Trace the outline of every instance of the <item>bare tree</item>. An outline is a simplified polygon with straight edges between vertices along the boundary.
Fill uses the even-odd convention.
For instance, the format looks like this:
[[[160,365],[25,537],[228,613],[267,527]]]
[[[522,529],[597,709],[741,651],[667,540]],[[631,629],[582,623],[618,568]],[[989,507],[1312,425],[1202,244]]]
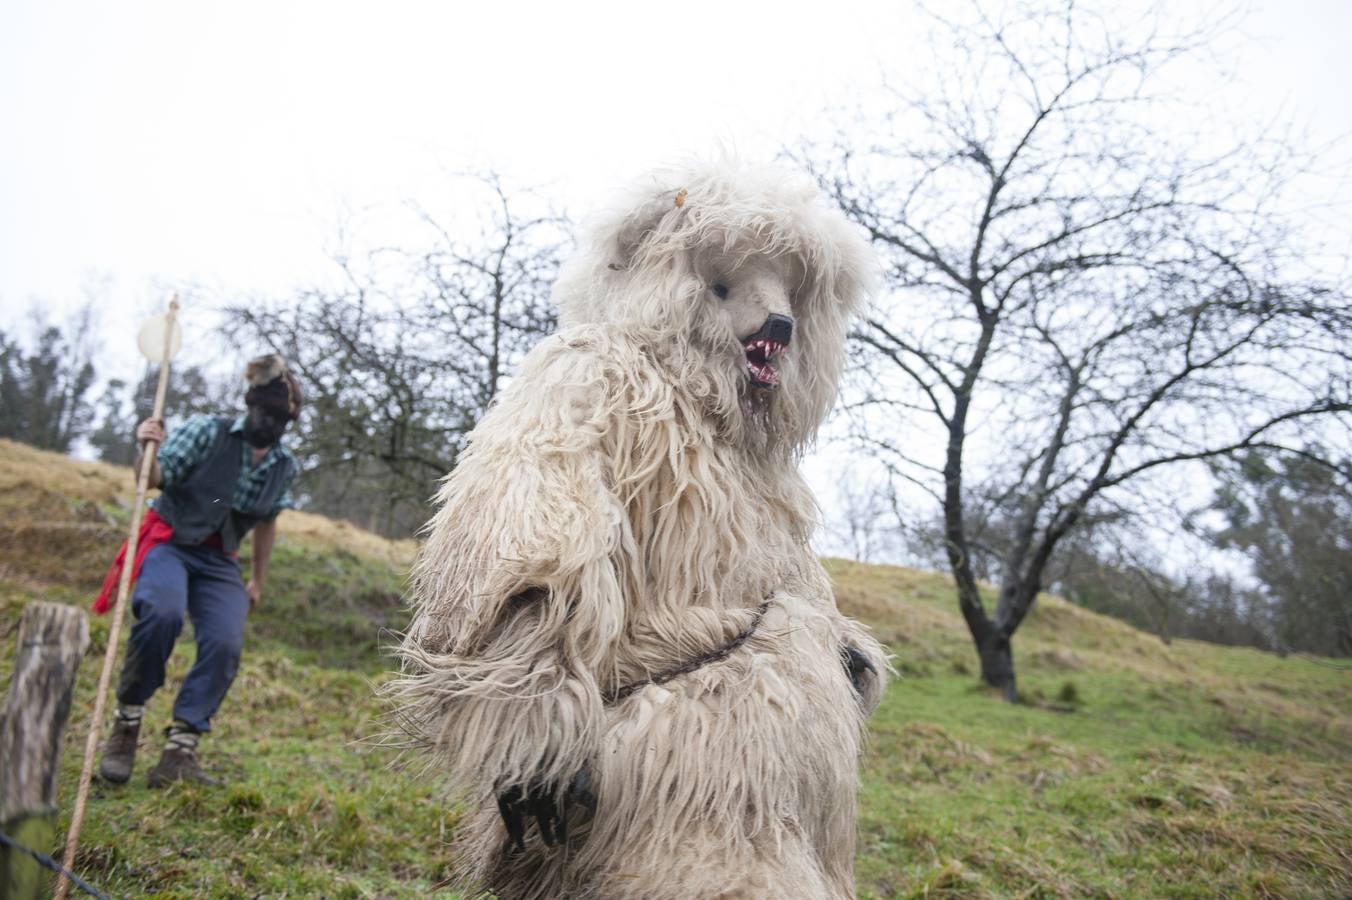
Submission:
[[[1058,551],[1055,567],[1058,571],[1049,575],[1048,584],[1076,604],[1114,617],[1158,636],[1166,645],[1177,637],[1223,644],[1251,646],[1266,650],[1280,650],[1273,638],[1275,605],[1246,579],[1216,568],[1214,557],[1188,559],[1194,565],[1184,568],[1171,559],[1168,564],[1174,575],[1136,554],[1133,546],[1086,540],[1077,534]]]
[[[1073,603],[1117,618],[1160,637],[1167,645],[1178,635],[1216,642],[1234,643],[1233,632],[1215,621],[1213,630],[1205,631],[1208,621],[1194,612],[1202,609],[1211,583],[1223,577],[1212,569],[1211,547],[1182,527],[1172,530],[1168,559],[1154,549],[1151,535],[1142,533],[1154,517],[1121,516],[1109,521],[1079,525],[1062,540],[1043,577],[1048,586]]]
[[[309,395],[297,447],[304,472],[302,488],[310,509],[355,520],[385,534],[408,535],[424,522],[436,481],[452,469],[467,437],[520,357],[556,324],[548,293],[569,235],[568,221],[529,192],[510,192],[496,174],[470,178],[483,200],[477,208],[477,233],[463,239],[424,210],[414,210],[430,238],[423,249],[377,249],[359,256],[345,251],[336,259],[343,281],[338,289],[315,288],[283,302],[238,305],[227,310],[228,327],[284,354],[301,376]]]
[[[893,557],[903,536],[896,524],[898,519],[891,504],[895,494],[886,483],[874,479],[860,478],[857,472],[848,472],[837,480],[835,504],[837,516],[825,525],[833,540],[849,554],[850,558],[863,562],[877,562],[884,557]]]
[[[1297,240],[1275,211],[1298,154],[1290,141],[1240,143],[1207,153],[1216,136],[1184,127],[1201,112],[1154,90],[1161,70],[1196,62],[1227,22],[1213,20],[1206,30],[1169,34],[1164,15],[1131,22],[1072,3],[1023,0],[994,11],[975,3],[963,19],[937,19],[931,46],[957,48],[936,62],[936,83],[890,94],[894,105],[882,121],[857,123],[831,144],[806,146],[797,155],[852,219],[866,229],[885,260],[888,293],[853,335],[861,366],[854,379],[862,433],[899,477],[927,492],[942,509],[945,550],[986,683],[1017,699],[1011,640],[1043,587],[1049,562],[1063,539],[1085,519],[1133,511],[1133,492],[1152,490],[1163,468],[1259,448],[1299,454],[1308,428],[1347,427],[1350,379],[1346,342],[1352,315],[1345,291],[1309,276]],[[974,568],[974,507],[984,505],[1007,524],[993,615],[982,598]],[[919,422],[937,425],[943,440],[934,449],[913,440]]]

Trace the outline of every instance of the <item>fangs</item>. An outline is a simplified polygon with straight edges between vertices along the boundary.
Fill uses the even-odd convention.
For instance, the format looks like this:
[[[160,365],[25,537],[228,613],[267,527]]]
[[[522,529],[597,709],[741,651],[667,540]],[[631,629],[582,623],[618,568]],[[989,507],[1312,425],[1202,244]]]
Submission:
[[[778,386],[781,376],[772,361],[785,350],[785,345],[779,342],[758,338],[744,344],[749,378],[754,386],[765,388],[774,388]]]

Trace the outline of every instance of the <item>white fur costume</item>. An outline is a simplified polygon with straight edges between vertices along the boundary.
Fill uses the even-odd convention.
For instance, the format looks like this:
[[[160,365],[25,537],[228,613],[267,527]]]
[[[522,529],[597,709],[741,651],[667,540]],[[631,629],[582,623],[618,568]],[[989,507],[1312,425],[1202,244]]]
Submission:
[[[660,176],[646,185],[635,202],[604,223],[555,288],[565,327],[538,346],[473,434],[469,449],[444,484],[414,576],[415,616],[401,648],[404,676],[390,686],[400,718],[479,811],[458,828],[467,881],[506,898],[852,898],[857,762],[865,716],[881,698],[885,654],[861,626],[837,613],[828,578],[808,546],[817,510],[795,463],[834,400],[843,363],[846,321],[871,276],[868,249],[806,183],[780,171],[749,171],[725,165]],[[511,789],[543,791],[566,809],[567,840],[547,846],[541,828],[530,824],[521,850],[510,842],[496,799]],[[750,384],[746,339],[772,312],[793,317],[793,338],[776,363],[777,390]],[[615,700],[615,693],[726,647],[751,630],[725,657]],[[565,795],[585,768],[595,800],[594,813]],[[855,685],[841,660],[847,646],[874,669],[857,668]]]

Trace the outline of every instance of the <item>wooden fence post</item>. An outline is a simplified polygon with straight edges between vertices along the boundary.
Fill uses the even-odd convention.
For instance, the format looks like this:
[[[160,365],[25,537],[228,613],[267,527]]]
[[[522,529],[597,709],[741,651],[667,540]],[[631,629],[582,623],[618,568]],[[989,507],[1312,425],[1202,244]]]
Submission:
[[[0,710],[0,829],[15,841],[40,852],[50,852],[56,837],[56,786],[62,735],[69,713],[79,664],[90,643],[88,622],[83,611],[70,605],[35,601],[26,605],[21,618],[14,667],[4,705]],[[47,891],[45,874],[36,861],[25,854],[0,846],[0,896],[22,900],[44,896]]]

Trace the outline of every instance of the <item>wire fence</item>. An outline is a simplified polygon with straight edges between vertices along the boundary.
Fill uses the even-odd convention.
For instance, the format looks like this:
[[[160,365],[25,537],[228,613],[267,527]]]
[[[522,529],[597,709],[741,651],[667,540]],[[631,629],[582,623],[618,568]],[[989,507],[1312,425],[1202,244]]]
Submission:
[[[59,875],[63,875],[85,893],[100,900],[110,900],[109,896],[81,879],[51,858],[17,842],[0,831],[0,844],[29,855],[42,866]]]

